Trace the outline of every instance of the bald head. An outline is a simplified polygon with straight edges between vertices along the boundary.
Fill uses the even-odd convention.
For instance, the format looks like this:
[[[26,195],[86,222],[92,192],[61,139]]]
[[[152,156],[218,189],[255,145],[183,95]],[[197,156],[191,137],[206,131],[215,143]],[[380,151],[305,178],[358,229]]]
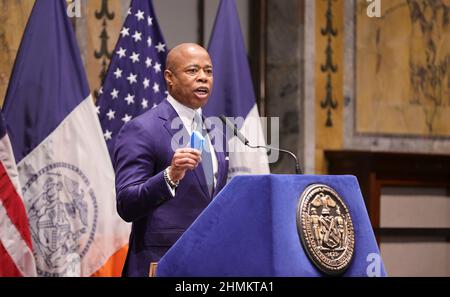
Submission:
[[[190,55],[198,53],[203,53],[209,56],[208,52],[201,46],[197,44],[193,43],[183,43],[176,46],[169,51],[166,62],[166,68],[172,71],[175,71],[182,61],[185,60],[188,55]]]
[[[183,43],[171,49],[167,57],[166,68],[164,75],[167,83],[169,94],[175,99],[187,107],[195,109],[202,107],[207,103],[212,88],[213,78],[212,64],[211,59],[207,51],[199,45],[192,43]]]

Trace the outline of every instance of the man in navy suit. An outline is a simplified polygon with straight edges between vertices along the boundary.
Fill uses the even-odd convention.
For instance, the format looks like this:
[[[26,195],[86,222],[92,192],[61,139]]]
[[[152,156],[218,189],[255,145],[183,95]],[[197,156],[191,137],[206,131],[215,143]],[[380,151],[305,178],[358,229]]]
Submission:
[[[167,58],[166,69],[164,73],[170,96],[156,107],[124,125],[117,138],[114,154],[114,163],[116,175],[117,209],[120,216],[127,222],[132,222],[132,229],[129,242],[129,249],[123,272],[123,276],[148,276],[150,263],[158,261],[177,240],[225,185],[227,180],[228,166],[223,145],[211,142],[211,135],[202,121],[201,109],[207,102],[212,89],[213,79],[212,62],[206,50],[197,44],[181,44],[170,51]],[[179,148],[173,148],[181,134],[187,140],[193,131],[204,132],[205,142],[203,151],[190,148],[185,141]]]

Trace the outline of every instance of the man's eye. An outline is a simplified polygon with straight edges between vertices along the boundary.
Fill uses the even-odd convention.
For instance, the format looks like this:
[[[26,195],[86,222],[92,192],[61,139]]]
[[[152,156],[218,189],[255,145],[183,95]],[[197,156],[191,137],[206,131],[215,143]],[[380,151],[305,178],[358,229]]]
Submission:
[[[213,74],[213,70],[211,69],[206,69],[205,72],[208,76],[211,76]]]
[[[189,74],[195,74],[199,71],[196,69],[188,69],[186,72]]]

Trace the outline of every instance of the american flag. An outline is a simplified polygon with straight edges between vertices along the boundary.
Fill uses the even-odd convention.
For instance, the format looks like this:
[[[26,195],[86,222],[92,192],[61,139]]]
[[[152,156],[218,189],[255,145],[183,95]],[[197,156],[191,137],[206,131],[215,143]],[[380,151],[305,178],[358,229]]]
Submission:
[[[24,277],[36,276],[36,269],[35,262],[32,251],[32,243],[28,219],[20,188],[16,164],[9,137],[5,127],[3,117],[0,111],[0,277],[9,277],[26,276]]]
[[[163,75],[167,53],[167,48],[158,25],[151,0],[144,1],[140,0],[133,0],[131,4],[117,44],[97,102],[97,109],[110,156],[112,156],[116,136],[124,124],[159,104],[167,95],[165,80]]]

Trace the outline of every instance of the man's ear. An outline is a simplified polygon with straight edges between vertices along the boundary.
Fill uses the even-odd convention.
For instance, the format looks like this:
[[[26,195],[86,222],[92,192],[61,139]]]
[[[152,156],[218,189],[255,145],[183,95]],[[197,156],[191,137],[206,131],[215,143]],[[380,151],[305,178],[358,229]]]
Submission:
[[[173,74],[170,70],[166,69],[164,72],[164,77],[166,81],[168,86],[171,87],[172,87],[173,83]]]

